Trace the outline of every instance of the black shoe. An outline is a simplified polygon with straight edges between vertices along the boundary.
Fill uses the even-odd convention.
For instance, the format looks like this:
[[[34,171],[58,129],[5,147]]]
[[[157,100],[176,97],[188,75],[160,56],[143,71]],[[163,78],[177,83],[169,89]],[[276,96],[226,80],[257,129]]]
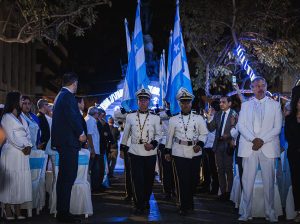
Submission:
[[[230,192],[226,192],[225,195],[225,199],[228,201],[230,201]]]
[[[150,203],[149,202],[145,202],[145,209],[148,210],[150,209]]]
[[[226,193],[222,193],[224,194],[221,194],[218,198],[219,201],[227,201],[227,197]]]
[[[180,216],[186,216],[187,215],[187,211],[185,210],[180,209],[178,213],[179,213]]]
[[[144,211],[144,210],[140,208],[136,208],[134,212],[135,215],[143,215]]]
[[[128,196],[127,196],[124,198],[122,199],[127,202],[131,202],[132,201],[132,197]]]
[[[218,194],[218,190],[211,190],[209,193],[209,195],[217,195]]]
[[[75,218],[72,214],[68,213],[63,214],[59,213],[58,213],[56,217],[57,221],[63,223],[81,223],[81,220],[77,218]]]
[[[199,188],[198,193],[209,193],[209,188],[203,187],[201,188]]]
[[[164,197],[164,199],[168,201],[172,199],[171,193],[166,193]]]

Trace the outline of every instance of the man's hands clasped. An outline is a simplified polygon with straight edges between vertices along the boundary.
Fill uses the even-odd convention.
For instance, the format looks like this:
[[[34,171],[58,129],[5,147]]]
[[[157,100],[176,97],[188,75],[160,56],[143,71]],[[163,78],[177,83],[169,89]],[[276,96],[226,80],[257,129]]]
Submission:
[[[257,151],[263,146],[264,142],[263,140],[259,138],[255,138],[252,142],[253,143],[252,150]]]

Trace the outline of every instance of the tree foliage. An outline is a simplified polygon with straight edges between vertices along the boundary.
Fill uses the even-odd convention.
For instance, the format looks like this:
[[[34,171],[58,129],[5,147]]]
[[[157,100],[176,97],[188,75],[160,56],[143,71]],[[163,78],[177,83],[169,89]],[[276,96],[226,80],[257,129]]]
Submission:
[[[300,31],[299,20],[300,10],[294,6],[292,0],[251,0],[253,1],[243,0],[238,1],[232,0],[205,0],[201,1],[195,0],[187,0],[182,3],[181,16],[185,40],[187,41],[187,49],[191,56],[195,55],[193,60],[195,68],[195,75],[193,78],[195,85],[195,89],[205,86],[205,74],[209,74],[209,79],[211,83],[220,77],[229,77],[235,73],[242,81],[245,75],[233,54],[233,50],[239,43],[246,49],[247,57],[252,63],[251,65],[257,73],[262,75],[270,81],[272,81],[277,77],[285,72],[292,75],[299,75],[300,69]]]
[[[80,36],[84,35],[85,30],[90,28],[96,21],[97,15],[95,8],[100,5],[111,5],[110,0],[39,0],[0,0],[0,40],[6,42],[27,43],[36,39],[45,39],[51,42],[56,42],[59,36],[67,34],[69,32],[73,32],[76,36]]]

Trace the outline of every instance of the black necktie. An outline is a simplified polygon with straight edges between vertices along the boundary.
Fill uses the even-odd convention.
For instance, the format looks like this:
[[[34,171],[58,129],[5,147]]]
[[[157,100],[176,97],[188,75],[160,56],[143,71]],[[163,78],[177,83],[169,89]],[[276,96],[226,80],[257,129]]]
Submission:
[[[222,135],[222,130],[225,118],[226,113],[224,112],[222,113],[221,124],[219,128],[219,137],[223,136]]]

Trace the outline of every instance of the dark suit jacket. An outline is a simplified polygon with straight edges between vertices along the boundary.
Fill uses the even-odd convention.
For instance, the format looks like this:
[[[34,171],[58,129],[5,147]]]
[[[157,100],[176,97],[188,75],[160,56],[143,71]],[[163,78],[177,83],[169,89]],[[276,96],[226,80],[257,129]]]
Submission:
[[[212,132],[216,130],[215,140],[213,146],[213,150],[216,151],[217,145],[219,140],[220,132],[219,130],[221,125],[221,121],[222,113],[224,111],[220,111],[216,113],[213,119],[210,123],[207,123],[207,127],[210,132]],[[230,109],[229,115],[228,115],[225,126],[224,130],[224,134],[231,137],[230,131],[231,129],[231,123],[230,119],[234,114],[235,113],[234,110]],[[228,143],[229,141],[231,139],[228,139]]]
[[[77,102],[73,94],[65,88],[62,88],[54,101],[53,116],[51,133],[52,147],[56,147],[58,151],[64,148],[72,148],[80,150],[81,146],[79,139],[80,136],[83,132],[83,128],[82,115],[81,115],[78,107]]]
[[[81,116],[82,120],[83,129],[84,131],[84,133],[87,137],[88,132],[87,134],[87,125],[85,120],[83,116]],[[86,144],[87,140],[86,142],[82,143],[82,148],[84,148]]]
[[[40,140],[38,144],[44,143],[42,147],[42,150],[45,150],[48,142],[50,138],[50,131],[49,124],[46,117],[44,116],[46,115],[41,112],[40,111],[37,115],[37,116],[39,120],[39,125],[41,132]]]
[[[100,121],[97,121],[97,127],[100,134],[100,155],[111,152],[110,151],[110,144],[114,141],[110,129],[109,124],[103,121],[102,120],[102,124]]]

